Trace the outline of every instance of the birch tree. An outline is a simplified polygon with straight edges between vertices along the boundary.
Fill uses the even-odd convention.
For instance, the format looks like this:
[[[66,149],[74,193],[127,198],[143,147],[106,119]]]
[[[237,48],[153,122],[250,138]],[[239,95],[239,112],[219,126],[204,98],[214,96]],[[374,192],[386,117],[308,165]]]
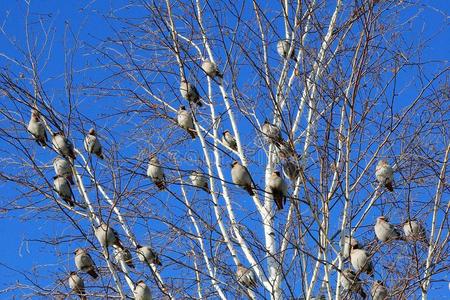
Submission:
[[[417,29],[423,13],[431,11],[442,18],[442,27],[431,34],[439,36],[448,16],[432,7],[403,1],[282,1],[271,3],[252,1],[167,0],[163,1],[128,1],[95,15],[95,4],[85,6],[86,18],[100,18],[97,28],[83,24],[76,28],[68,22],[60,29],[51,15],[35,14],[35,3],[24,3],[23,36],[14,37],[5,25],[1,30],[8,47],[0,51],[1,178],[4,194],[0,203],[4,218],[12,217],[28,222],[42,219],[49,230],[30,233],[23,242],[51,258],[51,263],[38,262],[26,270],[14,270],[22,280],[8,283],[2,293],[24,297],[149,299],[144,291],[159,299],[359,299],[384,290],[391,299],[426,299],[449,272],[449,126],[449,61],[430,57],[431,33]],[[381,242],[373,229],[380,215],[399,235]],[[85,249],[95,264],[94,269],[77,268],[74,251],[79,248]],[[393,170],[392,190],[378,175],[377,163],[383,159]],[[368,261],[362,269],[355,268],[356,253],[352,248],[365,251]],[[29,129],[30,118],[39,123],[47,138]],[[54,160],[58,156],[68,167],[55,175]],[[84,289],[69,280],[75,273],[84,283]],[[101,230],[114,230],[109,238],[99,237]],[[97,271],[97,280],[88,275]],[[370,261],[374,272],[367,270]],[[59,133],[62,143],[55,142]]]

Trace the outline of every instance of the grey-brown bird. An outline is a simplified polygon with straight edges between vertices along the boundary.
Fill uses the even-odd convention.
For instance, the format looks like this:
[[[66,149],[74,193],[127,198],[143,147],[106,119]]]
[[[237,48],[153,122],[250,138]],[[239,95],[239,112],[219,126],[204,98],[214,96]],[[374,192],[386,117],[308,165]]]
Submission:
[[[394,225],[390,224],[387,218],[383,216],[379,216],[381,217],[378,217],[376,223],[374,227],[375,233],[378,239],[382,242],[386,242],[394,240],[402,239],[401,234],[401,233]]]
[[[31,113],[31,117],[27,127],[27,129],[33,137],[38,144],[44,147],[45,147],[48,141],[47,135],[44,123],[41,121],[39,112],[33,109]]]
[[[193,171],[189,177],[193,186],[203,189],[205,192],[210,193],[211,193],[209,187],[207,177],[200,171]]]
[[[120,241],[118,233],[109,225],[103,222],[100,225],[94,229],[95,236],[96,236],[102,246],[105,248],[109,246],[115,246],[123,250],[124,248]]]
[[[271,175],[269,179],[268,178],[267,186],[269,190],[272,195],[275,202],[278,210],[282,210],[284,205],[286,202],[288,192],[288,188],[286,183],[282,177],[279,171],[274,171]]]
[[[102,153],[102,147],[100,142],[98,138],[97,137],[96,132],[94,128],[91,128],[85,138],[84,143],[85,150],[89,153],[94,154],[100,158],[100,159],[104,159],[104,157]]]
[[[63,157],[59,156],[58,156],[53,160],[53,164],[56,175],[62,177],[66,178],[72,186],[74,184],[73,175],[71,165],[69,161]]]
[[[286,59],[288,57],[290,50],[290,41],[288,40],[279,40],[277,43],[277,51],[280,56]],[[297,59],[295,53],[295,49],[293,49],[289,58],[295,61],[296,63]]]
[[[356,272],[364,272],[371,276],[375,275],[374,274],[374,272],[373,265],[371,259],[365,250],[352,247],[351,248],[350,257],[350,261],[352,265]]]
[[[253,289],[257,287],[257,283],[253,271],[245,267],[240,263],[238,263],[236,275],[237,281],[242,285],[247,288],[253,288]]]
[[[424,226],[422,224],[415,220],[408,220],[403,223],[403,229],[406,239],[410,241],[421,241],[428,245],[428,242],[426,234],[426,230]]]
[[[386,287],[384,285],[382,281],[377,280],[377,281],[374,282],[372,286],[371,291],[372,300],[387,300],[388,298],[388,291]]]
[[[156,155],[152,154],[151,156],[150,154],[150,159],[147,170],[147,176],[151,178],[151,179],[160,190],[161,190],[165,189],[166,185],[166,181],[164,173],[159,161]]]
[[[146,263],[162,266],[162,264],[157,253],[150,247],[149,246],[145,246],[137,245],[137,255],[140,261],[143,262],[148,262]]]
[[[186,110],[185,106],[180,106],[180,107],[177,114],[177,121],[179,126],[187,131],[193,139],[197,136],[197,133],[195,129],[192,116],[190,112]]]
[[[60,176],[55,176],[54,179],[53,186],[54,184],[54,189],[61,198],[63,200],[71,207],[74,207],[73,193],[72,192],[69,181],[64,177]]]
[[[298,160],[291,158],[293,159],[283,159],[282,162],[283,171],[284,175],[292,181],[295,182],[300,174],[300,170],[301,170],[300,164]]]
[[[345,259],[349,257],[351,248],[357,249],[359,248],[359,244],[356,238],[347,236],[345,236],[343,241],[341,242],[342,256]]]
[[[74,293],[78,295],[81,300],[87,300],[87,299],[84,282],[82,278],[78,276],[77,272],[72,271],[69,276],[68,281],[69,286]]]
[[[200,96],[195,86],[187,81],[183,79],[180,84],[180,92],[183,98],[187,100],[192,104],[196,104],[200,107],[203,105],[201,101]]]
[[[272,143],[279,144],[283,142],[281,135],[280,129],[276,126],[272,124],[266,119],[265,120],[261,129],[264,136],[267,142]]]
[[[152,297],[151,292],[149,288],[145,283],[143,280],[139,280],[136,284],[134,288],[134,294],[135,300],[152,300]]]
[[[247,169],[247,168],[243,166],[236,161],[233,161],[232,166],[231,172],[232,180],[233,183],[243,188],[247,191],[250,196],[254,196],[254,193],[252,187],[252,180],[250,174]]]
[[[346,269],[342,272],[340,280],[341,285],[347,292],[356,293],[358,293],[364,300],[366,297],[366,295],[362,287],[362,283],[355,272],[350,269]]]
[[[67,139],[63,132],[57,132],[53,134],[52,139],[52,143],[55,150],[61,155],[67,158],[70,158],[75,159],[75,156],[74,147],[72,143],[69,139]]]
[[[212,78],[217,77],[221,78],[223,77],[219,70],[218,69],[217,65],[213,62],[209,60],[204,60],[202,63],[201,67],[206,74],[210,77]]]
[[[89,275],[95,279],[99,276],[98,275],[96,271],[96,267],[94,261],[86,250],[81,248],[79,248],[74,251],[75,257],[75,264],[78,270],[84,272],[88,273]]]
[[[227,130],[226,129],[223,133],[222,138],[222,142],[228,147],[235,151],[237,151],[237,144],[236,140],[232,134]]]
[[[393,184],[394,180],[393,175],[393,169],[388,163],[386,160],[380,160],[377,165],[376,168],[376,177],[379,184],[386,187],[390,192],[394,192]]]

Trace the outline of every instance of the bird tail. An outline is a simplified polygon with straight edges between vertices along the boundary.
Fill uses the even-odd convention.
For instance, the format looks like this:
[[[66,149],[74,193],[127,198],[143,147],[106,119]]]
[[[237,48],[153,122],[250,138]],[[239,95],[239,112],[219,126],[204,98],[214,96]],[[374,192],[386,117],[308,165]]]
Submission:
[[[162,180],[156,180],[155,183],[157,187],[161,190],[164,190],[165,188],[165,182]]]
[[[211,194],[211,192],[208,186],[209,185],[204,185],[206,186],[202,187],[203,190],[209,194]]]
[[[192,139],[195,139],[197,135],[196,131],[194,130],[196,129],[188,129],[188,133],[189,133]]]
[[[127,266],[133,269],[135,269],[135,267],[131,259],[127,261],[126,260],[126,264],[129,265]]]
[[[88,273],[88,274],[95,279],[99,278],[98,277],[98,274],[96,272],[94,268],[92,268],[86,272]]]
[[[66,197],[62,199],[72,208],[76,205],[75,204],[72,198],[73,197]]]
[[[121,243],[119,239],[120,238],[116,238],[114,244],[115,245],[122,250],[124,250],[124,247]]]
[[[365,299],[367,298],[367,296],[363,289],[361,288],[360,287],[359,293],[362,298]]]
[[[273,197],[275,202],[277,206],[278,211],[283,209],[283,195],[281,193],[275,192],[274,194],[273,192]]]
[[[102,152],[99,152],[97,155],[100,159],[104,160],[104,156]]]
[[[394,190],[392,181],[389,181],[385,183],[385,187],[391,192],[395,191]]]
[[[243,188],[248,192],[248,193],[250,196],[254,196],[255,195],[253,190],[251,186],[252,185],[248,185]]]

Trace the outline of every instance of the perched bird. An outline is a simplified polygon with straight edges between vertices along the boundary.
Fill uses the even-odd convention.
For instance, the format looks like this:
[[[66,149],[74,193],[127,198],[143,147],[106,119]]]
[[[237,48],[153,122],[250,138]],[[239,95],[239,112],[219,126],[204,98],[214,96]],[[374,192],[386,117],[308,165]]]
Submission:
[[[90,153],[97,155],[100,159],[104,159],[104,157],[102,153],[102,147],[96,135],[96,132],[94,128],[90,128],[88,135],[85,137],[84,144],[85,150]]]
[[[384,285],[382,281],[377,280],[377,281],[374,282],[372,286],[371,291],[372,300],[384,300],[388,299],[388,291],[386,287]]]
[[[292,181],[296,181],[300,173],[301,168],[299,163],[298,160],[294,159],[283,159],[282,162],[283,171],[284,175]]]
[[[142,262],[146,262],[148,263],[157,265],[162,266],[162,264],[159,258],[157,253],[153,251],[153,249],[148,246],[145,246],[137,245],[137,255],[140,261]]]
[[[204,60],[202,63],[201,67],[206,74],[210,77],[213,78],[217,76],[217,77],[221,78],[223,77],[219,70],[218,69],[217,65],[213,62],[209,60]]]
[[[165,189],[166,183],[165,176],[162,169],[159,161],[156,155],[152,154],[151,156],[150,154],[150,159],[147,170],[147,176],[151,178],[151,179],[160,190],[161,190]]]
[[[283,141],[281,135],[280,129],[274,125],[272,124],[266,119],[263,124],[262,128],[262,132],[264,135],[267,142],[281,144]]]
[[[189,177],[193,186],[203,189],[205,192],[210,193],[211,193],[209,189],[208,182],[206,176],[200,171],[193,171]]]
[[[286,40],[279,40],[277,44],[277,51],[280,56],[287,59],[290,51],[290,41]],[[293,59],[296,63],[297,61],[297,59],[295,53],[295,49],[294,49],[291,54],[289,58]]]
[[[139,280],[136,284],[134,288],[134,292],[135,300],[151,300],[152,298],[151,292],[149,288],[145,283],[143,280]]]
[[[118,249],[114,249],[116,262],[117,261],[123,260],[125,264],[129,267],[134,269],[135,267],[133,263],[133,259],[131,253],[127,248],[122,249],[116,248]]]
[[[286,199],[288,192],[288,188],[286,183],[284,180],[281,176],[279,171],[274,171],[276,172],[273,172],[268,180],[268,185],[267,183],[268,188],[272,194],[274,200],[277,206],[277,210],[282,210],[285,203],[286,203]]]
[[[103,222],[99,225],[101,226],[96,227],[94,231],[95,235],[103,247],[107,247],[113,245],[123,250],[124,248],[120,241],[118,234],[111,226]]]
[[[85,249],[79,248],[74,251],[75,257],[75,264],[78,270],[84,272],[88,273],[89,275],[95,279],[99,276],[96,272],[96,266],[88,252]]]
[[[248,192],[250,196],[254,196],[254,193],[252,187],[252,180],[250,174],[247,169],[247,168],[243,166],[236,161],[233,161],[231,170],[232,182],[237,185],[242,187],[243,188]]]
[[[39,112],[33,109],[31,113],[31,116],[27,129],[31,134],[37,143],[42,146],[45,147],[48,140],[47,135],[44,124],[40,119],[40,115]]]
[[[377,238],[382,242],[386,242],[397,239],[401,239],[401,234],[399,230],[393,225],[389,223],[387,218],[383,216],[379,216],[381,217],[378,217],[376,223],[374,227]]]
[[[64,200],[70,207],[74,207],[73,194],[70,185],[69,181],[64,177],[60,176],[56,176],[52,178],[54,178],[54,183],[53,181],[55,191],[56,191],[63,201]]]
[[[389,191],[393,192],[393,168],[388,164],[386,160],[380,160],[377,165],[376,168],[376,177],[379,184],[385,186]]]
[[[203,105],[200,99],[200,96],[195,86],[183,79],[181,82],[180,87],[180,92],[183,98],[187,99],[189,102],[197,105],[200,107]]]
[[[87,298],[85,290],[84,282],[82,278],[78,276],[77,272],[71,271],[69,276],[68,281],[69,286],[75,294],[76,293],[79,296],[81,300],[87,300]]]
[[[253,271],[245,267],[240,263],[238,263],[236,275],[237,279],[237,281],[245,287],[248,288],[256,288],[257,284]]]
[[[56,132],[58,133],[54,133],[52,139],[52,143],[56,151],[61,155],[67,158],[68,157],[74,159],[75,159],[75,156],[74,147],[71,141],[66,138],[63,132]]]
[[[53,164],[56,175],[62,177],[66,178],[72,186],[74,184],[73,175],[71,165],[69,161],[63,157],[59,156],[58,156],[53,160]]]
[[[403,225],[403,229],[406,239],[411,241],[412,240],[424,241],[427,245],[428,243],[426,235],[426,230],[424,226],[417,221],[413,220],[406,220]]]
[[[362,283],[354,271],[350,269],[346,269],[342,272],[340,280],[341,285],[344,289],[348,291],[358,293],[364,300],[366,297],[366,295],[362,287]]]
[[[194,127],[193,120],[191,113],[186,110],[185,106],[180,106],[179,110],[178,111],[177,119],[178,125],[184,129],[190,134],[193,139],[196,137],[197,133]]]
[[[235,151],[237,151],[237,143],[235,139],[231,133],[227,130],[226,129],[223,133],[222,140],[223,143],[230,148]]]
[[[352,247],[351,248],[350,257],[350,261],[352,265],[356,272],[364,272],[368,274],[369,275],[373,276],[374,272],[373,265],[370,258],[365,250]]]
[[[345,259],[349,257],[351,248],[358,249],[359,249],[359,244],[357,240],[353,237],[345,236],[343,242],[341,243],[342,253],[342,257]]]

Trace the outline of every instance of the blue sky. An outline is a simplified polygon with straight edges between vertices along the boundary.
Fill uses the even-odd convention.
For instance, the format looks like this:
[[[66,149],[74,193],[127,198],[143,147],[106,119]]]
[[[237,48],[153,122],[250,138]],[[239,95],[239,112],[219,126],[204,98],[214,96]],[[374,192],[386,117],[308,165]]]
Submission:
[[[19,273],[24,270],[33,279],[32,273],[36,272],[47,277],[42,282],[49,285],[73,268],[72,252],[74,245],[79,245],[80,241],[68,242],[66,247],[60,247],[55,257],[52,244],[47,246],[30,240],[63,235],[67,232],[74,233],[73,229],[68,225],[63,226],[52,218],[52,213],[44,213],[38,215],[30,214],[19,211],[0,214],[0,233],[2,244],[7,246],[0,247],[0,271],[2,275],[0,281],[0,290],[17,280],[24,281],[24,276]],[[121,7],[124,1],[91,1],[80,4],[80,1],[34,1],[31,6],[31,15],[35,18],[39,15],[47,19],[51,19],[55,28],[52,53],[47,66],[42,75],[52,79],[46,82],[46,87],[52,91],[51,97],[64,103],[63,79],[61,75],[64,71],[64,29],[69,23],[74,36],[87,44],[94,45],[102,38],[113,34],[104,15],[111,9]],[[416,18],[410,31],[405,34],[405,45],[415,43],[418,39],[430,38],[427,48],[423,49],[423,59],[428,60],[447,60],[447,66],[450,52],[450,37],[449,20],[442,15],[450,13],[450,1],[426,1],[428,5],[436,7],[436,10],[427,9]],[[3,30],[21,46],[25,46],[24,33],[24,21],[25,7],[21,1],[3,1],[0,10],[0,18]],[[76,54],[74,61],[75,68],[80,69],[95,64],[95,56]],[[20,54],[5,39],[5,35],[0,35],[0,51],[10,56],[20,58]],[[92,105],[92,109],[87,113],[87,117],[93,118],[104,105],[99,103],[90,104],[89,97],[78,96],[77,101],[84,105]],[[402,97],[396,98],[396,109],[400,110],[407,102],[408,97],[416,91],[403,91]],[[76,77],[75,82],[88,78],[93,79],[103,78],[104,72],[84,74],[80,71],[80,77]],[[7,184],[1,183],[2,190],[6,191],[6,195],[12,197],[18,194],[17,187]],[[435,296],[448,293],[447,282],[435,284]],[[138,232],[147,237],[150,230],[146,224],[136,225]],[[50,161],[52,156],[40,149],[36,151],[43,161]],[[399,77],[399,86],[406,84],[409,80],[407,71]],[[97,122],[97,127],[108,128],[109,119]],[[416,10],[400,15],[399,19],[406,18],[415,14]],[[169,194],[162,194],[159,201],[169,202]],[[433,63],[429,67],[425,67],[425,72],[431,74],[434,70]],[[8,296],[21,296],[19,291],[9,291]],[[10,65],[4,58],[0,58],[0,65]],[[43,265],[43,269],[31,270],[34,265]],[[81,53],[90,46],[80,44]],[[113,107],[117,102],[110,98],[109,106]],[[81,134],[74,136],[80,146]],[[8,149],[8,145],[1,145],[1,148]],[[50,168],[45,172],[52,173]],[[16,73],[22,72],[16,69]]]

